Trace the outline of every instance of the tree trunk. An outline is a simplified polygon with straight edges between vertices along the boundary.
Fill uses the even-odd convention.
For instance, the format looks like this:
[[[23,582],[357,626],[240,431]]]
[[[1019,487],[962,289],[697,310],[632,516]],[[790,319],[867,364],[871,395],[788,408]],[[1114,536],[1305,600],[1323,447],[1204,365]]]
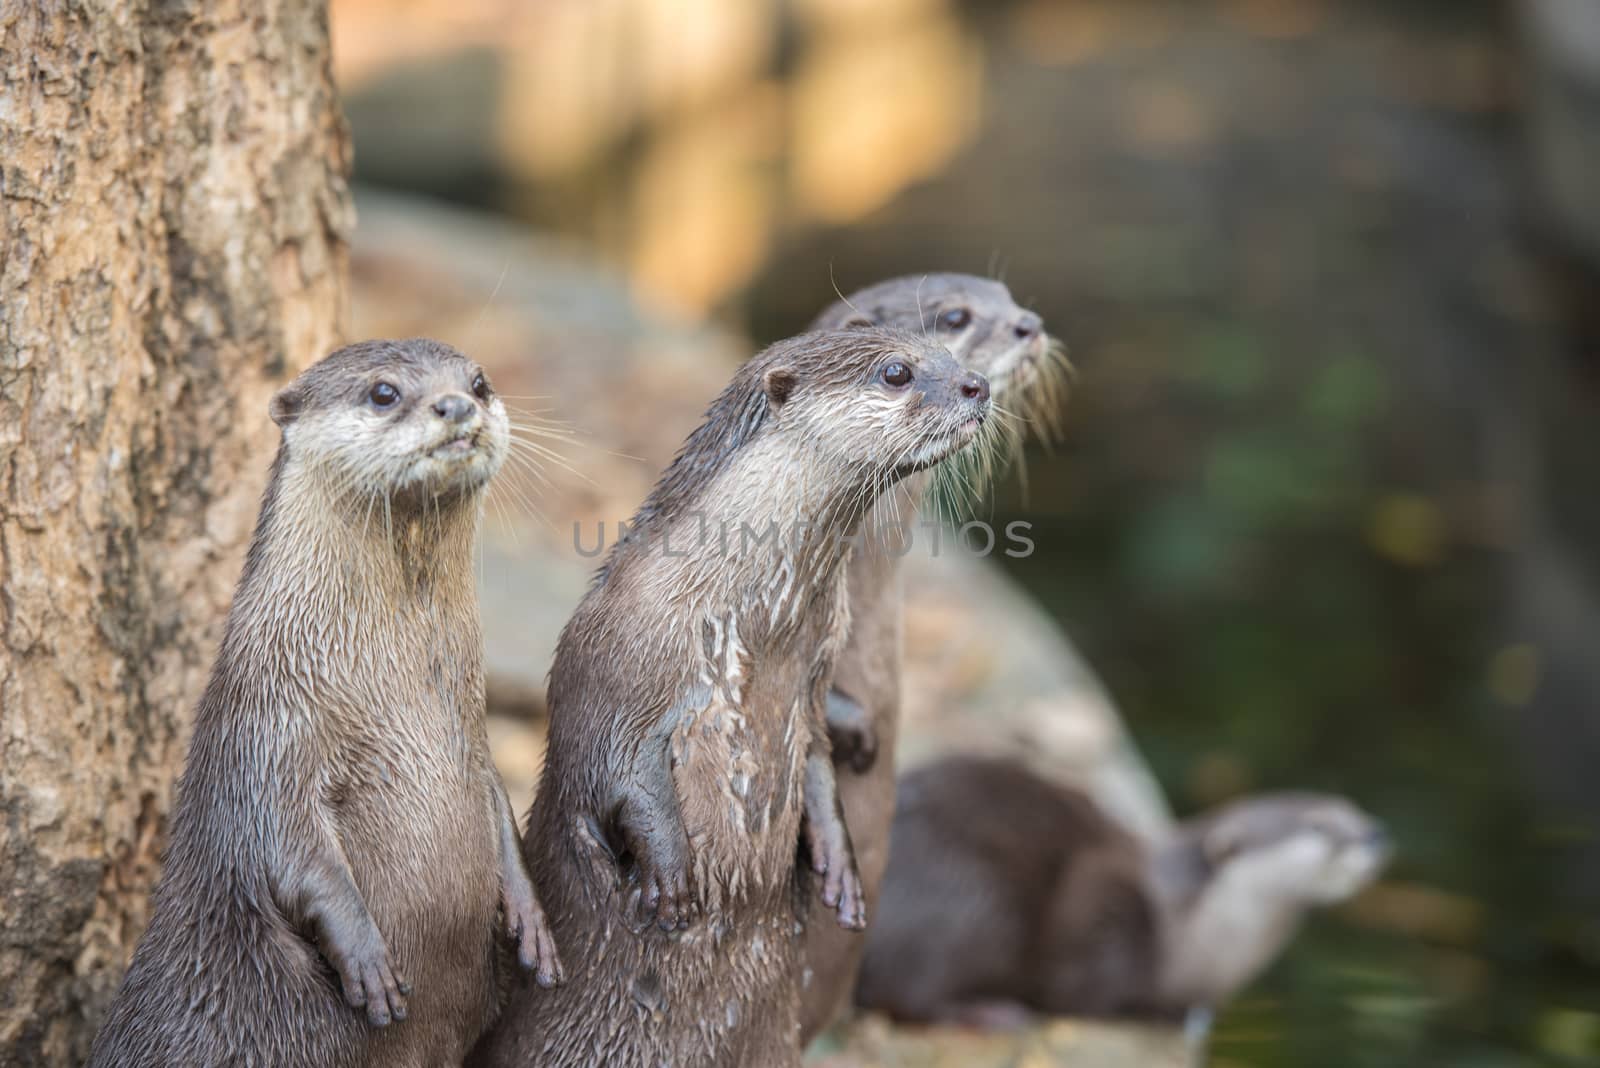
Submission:
[[[348,143],[332,84],[323,0],[0,0],[0,923],[0,1065],[79,1064],[145,923],[173,785],[264,482],[274,435],[265,411],[269,392],[295,370],[334,345],[343,310],[347,235],[353,221],[346,183]]]

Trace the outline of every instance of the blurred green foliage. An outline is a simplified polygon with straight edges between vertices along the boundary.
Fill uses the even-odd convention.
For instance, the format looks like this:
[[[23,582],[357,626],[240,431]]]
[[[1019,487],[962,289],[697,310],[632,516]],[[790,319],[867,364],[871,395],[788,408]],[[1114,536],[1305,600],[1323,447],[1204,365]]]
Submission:
[[[1595,925],[1559,893],[1559,844],[1528,797],[1525,767],[1508,741],[1492,680],[1502,611],[1503,555],[1472,545],[1452,523],[1437,486],[1397,485],[1384,445],[1396,420],[1427,418],[1393,403],[1406,387],[1377,354],[1342,342],[1289,360],[1248,324],[1220,322],[1197,331],[1191,348],[1144,366],[1135,408],[1099,411],[1092,370],[1076,402],[1093,431],[1072,435],[1062,455],[1031,457],[1031,493],[1025,502],[1013,484],[1000,490],[998,515],[1033,520],[1040,556],[1007,563],[1060,614],[1115,692],[1143,749],[1184,811],[1248,790],[1305,787],[1345,791],[1389,822],[1400,847],[1391,882],[1461,899],[1483,914],[1467,931],[1434,931],[1425,916],[1324,915],[1255,991],[1221,1015],[1214,1048],[1216,1065],[1504,1065],[1596,1063],[1600,1050],[1600,992],[1594,951],[1573,939]],[[1148,424],[1182,425],[1178,459],[1155,464],[1115,440]]]

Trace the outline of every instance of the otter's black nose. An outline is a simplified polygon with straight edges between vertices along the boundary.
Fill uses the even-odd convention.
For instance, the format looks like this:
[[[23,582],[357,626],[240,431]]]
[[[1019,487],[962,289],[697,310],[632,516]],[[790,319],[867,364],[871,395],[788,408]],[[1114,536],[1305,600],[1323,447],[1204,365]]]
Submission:
[[[967,399],[980,402],[987,401],[990,396],[990,385],[986,378],[974,372],[968,372],[960,381],[959,388],[962,395]]]
[[[475,409],[474,402],[464,394],[452,393],[439,398],[433,403],[432,408],[435,413],[448,422],[462,422],[469,418]]]
[[[1014,334],[1020,339],[1028,339],[1039,333],[1042,328],[1042,319],[1036,314],[1028,312],[1021,317],[1014,327]]]

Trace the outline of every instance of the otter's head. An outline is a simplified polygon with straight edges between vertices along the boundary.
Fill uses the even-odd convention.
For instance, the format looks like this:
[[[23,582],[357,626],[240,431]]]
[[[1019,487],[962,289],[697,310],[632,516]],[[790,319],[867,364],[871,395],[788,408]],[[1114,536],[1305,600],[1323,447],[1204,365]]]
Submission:
[[[991,388],[985,377],[962,366],[944,346],[909,333],[875,328],[806,334],[771,347],[746,366],[747,379],[758,380],[768,408],[771,432],[793,435],[809,454],[829,457],[844,465],[863,465],[874,474],[899,476],[930,467],[969,444],[989,417]]]
[[[1063,348],[1045,333],[1040,316],[1017,306],[1006,286],[998,281],[965,274],[942,273],[902,277],[873,285],[831,305],[813,322],[813,329],[842,329],[876,325],[924,335],[944,346],[961,365],[989,378],[997,405],[1036,415],[1049,426],[1059,405],[1061,385],[1069,368]]]
[[[1215,1005],[1225,1001],[1263,970],[1293,935],[1308,908],[1344,900],[1372,882],[1385,863],[1391,850],[1381,825],[1344,799],[1327,795],[1283,794],[1246,798],[1183,824],[1171,844],[1155,851],[1152,888],[1165,903],[1168,941],[1162,964],[1162,997],[1176,1006]]]
[[[796,483],[802,474],[843,479],[841,488],[887,485],[896,478],[933,466],[972,442],[990,415],[990,386],[983,377],[960,366],[947,350],[929,339],[902,332],[871,328],[805,334],[774,344],[743,365],[661,479],[637,518],[641,523],[659,519],[689,505],[736,454],[757,442],[782,438],[787,444],[770,452],[775,466],[769,477],[776,484]]]
[[[1279,794],[1242,799],[1200,819],[1194,829],[1199,849],[1217,878],[1286,907],[1332,904],[1347,899],[1372,882],[1388,860],[1391,850],[1388,837],[1379,823],[1342,797],[1312,794]]]
[[[273,396],[270,415],[283,430],[284,448],[290,463],[309,465],[327,473],[338,494],[356,500],[387,498],[392,507],[418,507],[476,493],[496,473],[509,451],[509,426],[506,412],[480,365],[446,344],[426,339],[364,341],[338,350],[313,365]]]

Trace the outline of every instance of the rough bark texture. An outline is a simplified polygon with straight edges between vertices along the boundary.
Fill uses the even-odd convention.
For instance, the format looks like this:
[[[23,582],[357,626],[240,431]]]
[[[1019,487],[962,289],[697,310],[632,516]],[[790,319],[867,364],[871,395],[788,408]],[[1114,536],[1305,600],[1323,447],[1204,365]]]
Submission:
[[[144,925],[174,778],[180,767],[192,707],[204,683],[271,455],[267,397],[293,370],[334,345],[343,307],[346,238],[353,221],[346,184],[348,143],[331,80],[326,14],[320,0],[0,0],[0,488],[0,992],[0,1065],[77,1064]]]

